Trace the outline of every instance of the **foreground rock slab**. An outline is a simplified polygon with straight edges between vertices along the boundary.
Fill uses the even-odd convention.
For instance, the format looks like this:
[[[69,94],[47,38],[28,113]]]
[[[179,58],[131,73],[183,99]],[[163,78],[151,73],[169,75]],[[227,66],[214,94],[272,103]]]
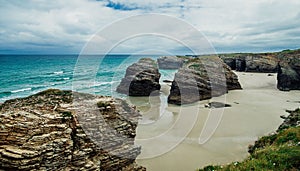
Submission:
[[[143,58],[138,61],[138,62],[133,64],[127,68],[125,76],[121,81],[119,85],[116,90],[117,92],[131,96],[148,96],[152,94],[158,94],[161,86],[160,87],[159,81],[161,74],[160,74],[158,69],[157,62],[149,58]]]
[[[216,56],[210,56],[206,57],[202,56],[202,57],[193,58],[188,61],[183,67],[179,69],[175,76],[174,80],[171,87],[170,94],[168,98],[168,102],[172,104],[186,104],[196,102],[196,101],[209,99],[213,97],[222,95],[228,92],[228,90],[242,89],[237,76],[230,68],[229,66],[224,63],[221,59]]]
[[[145,170],[145,168],[136,165],[135,159],[140,152],[141,148],[134,145],[135,132],[140,114],[122,100],[101,96],[97,96],[53,89],[50,89],[25,98],[15,99],[7,101],[0,106],[0,170]]]

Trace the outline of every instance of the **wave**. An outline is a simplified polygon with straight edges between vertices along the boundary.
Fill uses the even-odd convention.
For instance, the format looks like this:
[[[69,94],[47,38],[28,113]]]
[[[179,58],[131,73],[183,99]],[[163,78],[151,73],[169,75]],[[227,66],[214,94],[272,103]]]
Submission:
[[[11,93],[15,93],[27,91],[31,91],[32,88],[23,88],[25,89],[20,89],[11,91]]]
[[[113,81],[109,82],[100,82],[96,83],[90,87],[99,87],[105,85],[113,85],[111,84],[118,82],[116,81]]]
[[[62,74],[65,72],[63,71],[59,71],[55,72],[52,72],[57,75]]]

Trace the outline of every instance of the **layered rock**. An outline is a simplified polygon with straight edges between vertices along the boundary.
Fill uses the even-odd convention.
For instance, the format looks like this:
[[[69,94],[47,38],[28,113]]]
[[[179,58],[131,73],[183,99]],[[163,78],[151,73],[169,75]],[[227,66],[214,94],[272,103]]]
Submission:
[[[280,90],[286,91],[291,90],[300,90],[300,50],[296,50],[296,51],[287,52],[283,52],[278,55],[280,60],[280,61],[278,65],[278,72],[277,79],[278,83],[277,84],[277,88]]]
[[[276,55],[271,53],[262,53],[260,54],[240,54],[222,55],[220,56],[223,61],[234,70],[238,71],[253,72],[272,73],[278,72],[277,71],[277,69],[278,59]]]
[[[124,101],[107,97],[82,94],[69,91],[64,91],[52,89],[30,96],[26,98],[10,100],[0,106],[0,170],[101,170],[144,170],[146,169],[135,164],[135,157],[140,153],[140,147],[134,145],[135,130],[137,126],[138,118],[140,117],[139,113],[129,106]]]
[[[229,66],[224,63],[221,59],[215,56],[210,56],[208,57],[201,57],[190,59],[175,75],[175,77],[171,87],[170,94],[168,98],[168,102],[172,104],[186,104],[195,102],[201,100],[209,99],[213,97],[222,95],[228,92],[228,90],[241,89],[241,85],[238,81],[237,75],[232,72]]]
[[[182,60],[184,59],[174,56],[164,56],[157,59],[157,60],[159,68],[160,69],[178,69],[182,67],[184,61]]]
[[[151,94],[158,94],[160,89],[160,87],[159,80],[161,75],[160,74],[158,70],[157,62],[151,59],[147,58],[143,58],[138,61],[138,62],[133,64],[127,68],[125,76],[121,81],[119,85],[116,90],[117,92],[131,96],[148,96]]]
[[[273,54],[259,54],[255,55],[247,56],[245,60],[246,60],[246,72],[255,72],[272,73],[276,73],[277,71],[277,67],[278,61],[277,57]]]

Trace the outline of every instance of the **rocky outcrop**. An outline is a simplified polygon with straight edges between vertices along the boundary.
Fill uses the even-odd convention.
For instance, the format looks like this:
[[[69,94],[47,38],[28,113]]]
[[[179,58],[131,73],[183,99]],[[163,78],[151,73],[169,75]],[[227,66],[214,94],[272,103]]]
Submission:
[[[248,72],[254,72],[271,73],[276,73],[277,71],[277,67],[278,61],[277,57],[273,54],[259,54],[255,55],[247,56],[245,60],[246,60],[246,67],[245,71]]]
[[[159,73],[156,61],[153,60],[148,58],[143,58],[138,61],[138,62],[133,64],[127,68],[125,76],[116,90],[117,92],[131,96],[148,96],[151,94],[158,94],[160,89],[160,87],[159,80],[161,75]]]
[[[287,128],[292,127],[299,127],[300,125],[300,108],[297,109],[293,111],[285,111],[289,113],[290,114],[286,117],[282,117],[284,116],[281,117],[285,120],[284,121],[279,127],[277,130],[277,132],[279,132]]]
[[[287,52],[283,52],[278,55],[280,60],[280,61],[278,65],[278,69],[277,82],[278,80],[277,88],[280,90],[286,91],[293,90],[300,90],[300,50],[296,50],[296,51]]]
[[[174,56],[164,56],[157,59],[157,60],[159,68],[160,69],[178,69],[182,67],[184,61],[182,60],[184,59]]]
[[[220,57],[227,65],[231,67],[231,69],[238,71],[253,72],[269,73],[273,73],[277,72],[277,69],[278,59],[275,54],[269,53],[262,53],[260,54],[236,54],[224,55],[220,55]]]
[[[171,87],[170,94],[168,98],[168,102],[172,104],[186,104],[195,102],[201,100],[209,99],[213,97],[222,95],[228,92],[228,90],[241,89],[241,85],[238,81],[237,75],[232,72],[229,66],[226,65],[220,58],[213,56],[207,57],[201,57],[190,59],[175,75],[175,77]]]
[[[24,98],[9,100],[0,106],[0,170],[145,170],[145,168],[135,165],[135,159],[140,152],[141,148],[134,145],[135,132],[140,114],[123,101],[109,97],[91,95],[52,89]],[[122,139],[117,137],[124,137]]]

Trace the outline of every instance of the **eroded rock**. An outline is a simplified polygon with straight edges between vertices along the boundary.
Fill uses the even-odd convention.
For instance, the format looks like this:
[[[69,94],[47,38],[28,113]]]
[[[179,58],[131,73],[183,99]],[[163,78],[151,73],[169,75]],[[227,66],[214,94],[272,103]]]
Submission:
[[[209,99],[213,97],[222,95],[228,92],[228,90],[241,89],[241,85],[238,81],[237,75],[232,72],[229,66],[228,66],[219,58],[215,56],[210,56],[208,57],[201,57],[190,59],[175,75],[175,77],[171,87],[170,94],[168,98],[168,102],[172,104],[186,104],[195,102],[201,100]]]
[[[138,61],[138,62],[133,64],[127,68],[125,76],[122,80],[116,91],[120,93],[125,94],[131,96],[148,96],[152,94],[158,94],[160,89],[160,87],[159,80],[161,75],[158,70],[157,62],[149,58],[143,58]]]
[[[53,89],[51,89],[28,97],[10,100],[1,105],[0,112],[0,169],[7,170],[101,170],[145,170],[145,168],[136,165],[135,159],[140,152],[141,148],[134,145],[135,132],[140,114],[122,100],[101,96],[97,96]],[[99,104],[106,104],[105,109],[100,111]],[[76,102],[72,102],[76,97]]]
[[[278,71],[277,80],[278,81],[277,88],[280,90],[286,91],[293,90],[300,90],[300,50],[296,50],[296,51],[287,52],[283,52],[279,54],[279,57],[280,61],[278,67],[279,67]]]

